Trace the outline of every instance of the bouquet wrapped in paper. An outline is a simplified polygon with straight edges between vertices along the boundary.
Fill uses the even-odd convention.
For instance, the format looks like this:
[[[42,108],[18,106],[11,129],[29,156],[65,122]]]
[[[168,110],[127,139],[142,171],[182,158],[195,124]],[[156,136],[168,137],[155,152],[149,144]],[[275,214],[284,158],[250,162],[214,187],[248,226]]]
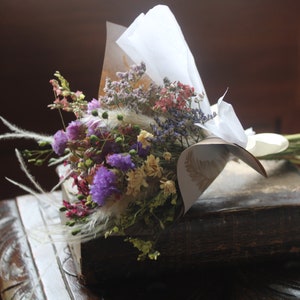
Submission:
[[[160,238],[180,221],[202,194],[220,174],[229,161],[240,160],[265,177],[265,169],[257,158],[286,150],[289,144],[285,137],[273,133],[256,135],[250,130],[244,130],[231,105],[224,101],[225,94],[211,107],[195,64],[194,58],[172,13],[167,6],[158,5],[145,14],[139,15],[129,28],[107,22],[107,43],[98,99],[86,100],[83,92],[73,92],[65,78],[58,71],[51,82],[56,98],[49,108],[74,113],[74,120],[58,131],[51,137],[24,131],[2,119],[13,132],[1,138],[28,137],[52,146],[35,156],[37,152],[25,152],[26,158],[39,164],[52,157],[48,162],[59,164],[60,183],[54,188],[62,186],[65,192],[61,209],[66,219],[66,227],[71,240],[92,243],[91,252],[98,247],[104,249],[108,240],[117,237],[127,242],[126,250],[119,251],[121,261],[127,258],[128,245],[137,249],[134,261],[160,260],[161,248],[172,248],[166,239],[162,242]],[[102,241],[96,246],[95,238]],[[18,152],[19,161],[25,163]],[[115,259],[116,267],[121,262]],[[181,245],[177,244],[182,254]]]

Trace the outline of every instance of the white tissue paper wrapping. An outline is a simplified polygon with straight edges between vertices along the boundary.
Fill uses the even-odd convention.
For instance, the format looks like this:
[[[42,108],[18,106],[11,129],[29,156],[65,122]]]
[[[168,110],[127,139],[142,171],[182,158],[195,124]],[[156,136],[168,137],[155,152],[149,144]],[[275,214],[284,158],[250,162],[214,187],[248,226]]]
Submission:
[[[194,58],[185,40],[183,33],[174,16],[168,7],[164,5],[157,5],[145,14],[140,14],[121,36],[116,42],[128,56],[137,64],[143,61],[146,65],[148,75],[152,80],[158,84],[162,84],[165,77],[172,81],[179,81],[194,87],[197,93],[204,93],[204,98],[201,104],[202,111],[206,114],[211,114],[213,109],[219,116],[203,124],[196,124],[205,129],[212,135],[220,138],[230,143],[234,143],[249,150],[253,150],[253,143],[257,142],[252,137],[250,143],[248,144],[248,137],[233,109],[232,105],[223,100],[225,93],[212,108],[207,97],[202,81],[197,69]],[[266,139],[264,143],[260,143],[255,148],[264,148],[263,153],[275,153],[283,150],[287,148],[288,144],[287,140],[280,138],[282,143],[278,147],[274,146],[273,139],[278,140],[278,135],[272,133],[265,137]]]

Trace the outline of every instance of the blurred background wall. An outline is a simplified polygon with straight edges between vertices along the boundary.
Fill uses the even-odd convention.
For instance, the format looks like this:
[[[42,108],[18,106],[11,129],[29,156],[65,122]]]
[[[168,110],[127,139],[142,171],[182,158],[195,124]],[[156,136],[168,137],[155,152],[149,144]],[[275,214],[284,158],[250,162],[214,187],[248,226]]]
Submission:
[[[157,4],[166,4],[171,8],[179,23],[194,56],[209,98],[212,105],[229,88],[225,101],[232,103],[244,127],[252,126],[256,132],[264,132],[268,131],[286,133],[300,132],[300,79],[299,75],[300,67],[299,51],[300,39],[300,0],[171,0],[167,1],[143,0],[54,0],[0,0],[0,41],[1,45],[0,66],[0,115],[23,128],[43,133],[52,134],[62,127],[57,111],[51,111],[46,107],[53,99],[53,93],[49,81],[57,69],[70,81],[73,90],[82,90],[89,99],[97,97],[105,45],[105,22],[108,21],[128,26],[140,12],[145,12]],[[32,148],[32,143],[23,141],[6,141],[0,143],[0,199],[26,193],[5,180],[5,176],[27,184],[15,158],[14,149]],[[47,190],[58,181],[55,172],[46,168],[32,168],[32,173]],[[0,125],[0,133],[6,132],[4,126]]]

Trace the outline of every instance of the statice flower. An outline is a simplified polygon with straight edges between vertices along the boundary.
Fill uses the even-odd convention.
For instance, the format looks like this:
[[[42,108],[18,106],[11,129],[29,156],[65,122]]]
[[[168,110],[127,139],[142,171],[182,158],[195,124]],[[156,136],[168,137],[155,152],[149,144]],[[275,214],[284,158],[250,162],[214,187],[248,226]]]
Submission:
[[[101,166],[97,171],[94,177],[93,182],[90,189],[90,193],[92,197],[92,200],[98,204],[99,206],[103,206],[108,198],[113,195],[116,194],[120,194],[120,191],[116,188],[116,184],[117,178],[116,174],[112,171],[103,166]]]
[[[112,154],[107,156],[106,161],[109,165],[116,168],[121,170],[121,171],[125,172],[131,169],[133,169],[135,168],[135,164],[132,162],[130,154],[124,154],[126,155],[119,153],[115,154]]]
[[[61,130],[60,130],[56,132],[53,137],[54,139],[53,138],[52,148],[57,155],[63,155],[67,145],[68,139],[66,134],[65,131]]]
[[[214,115],[205,115],[201,109],[195,108],[187,110],[176,109],[172,107],[165,110],[168,115],[168,118],[161,118],[158,116],[154,116],[155,124],[151,124],[154,135],[154,141],[162,143],[174,143],[179,142],[182,147],[186,147],[198,142],[203,138],[203,131],[198,128],[194,123],[204,123],[213,118],[214,118]]]
[[[136,112],[140,112],[145,113],[145,104],[149,105],[153,96],[158,88],[154,83],[150,84],[149,89],[145,89],[143,85],[137,85],[137,83],[145,73],[146,67],[144,63],[139,64],[141,65],[134,65],[130,67],[129,71],[125,72],[117,72],[116,76],[120,79],[114,82],[109,78],[106,79],[105,85],[104,89],[105,95],[100,97],[100,100],[103,106],[108,106],[125,107]]]
[[[132,65],[129,70],[130,71],[124,72],[117,72],[116,74],[118,78],[122,80],[122,82],[134,82],[140,79],[144,74],[146,70],[146,66],[145,63],[142,62],[141,64],[137,65]]]
[[[189,110],[191,102],[192,97],[196,96],[194,92],[194,88],[184,84],[180,82],[171,83],[167,78],[164,81],[165,86],[160,90],[160,96],[158,100],[155,104],[153,108],[159,110],[163,112],[167,112],[170,108],[174,108],[180,110]]]

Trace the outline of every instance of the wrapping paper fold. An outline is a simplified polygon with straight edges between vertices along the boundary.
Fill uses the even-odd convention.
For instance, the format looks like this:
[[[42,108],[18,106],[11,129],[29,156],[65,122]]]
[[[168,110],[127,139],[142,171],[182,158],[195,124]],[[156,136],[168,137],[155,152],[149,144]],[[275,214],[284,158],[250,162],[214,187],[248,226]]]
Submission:
[[[187,212],[194,203],[198,200],[201,195],[210,185],[222,171],[228,162],[234,157],[240,159],[259,173],[266,177],[267,175],[265,169],[257,159],[244,149],[234,144],[228,143],[218,138],[207,138],[183,151],[179,158],[177,168],[177,176],[180,190],[184,204],[184,212]]]

